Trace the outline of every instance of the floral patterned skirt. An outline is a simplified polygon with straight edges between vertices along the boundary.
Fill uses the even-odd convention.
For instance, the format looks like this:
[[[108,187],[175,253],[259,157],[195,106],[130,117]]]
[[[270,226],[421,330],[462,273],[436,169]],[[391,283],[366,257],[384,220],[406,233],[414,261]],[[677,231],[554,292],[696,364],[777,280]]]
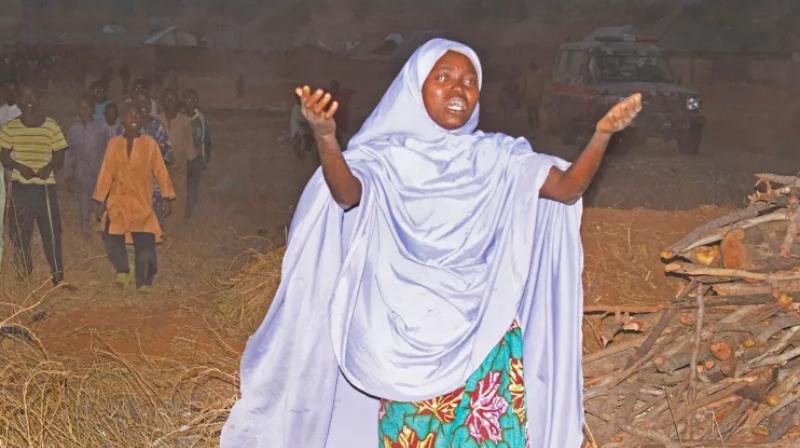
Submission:
[[[523,348],[521,328],[514,322],[502,339],[492,350],[480,366],[469,378],[465,386],[445,395],[424,401],[404,402],[381,400],[379,411],[379,439],[381,448],[449,448],[453,447],[486,448],[527,448],[526,419],[522,356]]]

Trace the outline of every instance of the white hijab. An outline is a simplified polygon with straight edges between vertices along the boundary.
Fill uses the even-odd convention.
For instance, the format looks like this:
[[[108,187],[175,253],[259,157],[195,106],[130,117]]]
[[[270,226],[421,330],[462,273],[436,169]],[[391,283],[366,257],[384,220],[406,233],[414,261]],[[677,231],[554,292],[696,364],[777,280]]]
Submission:
[[[579,239],[580,205],[569,206],[538,198],[538,192],[552,165],[566,166],[560,160],[534,153],[526,140],[476,131],[478,110],[462,128],[450,132],[436,125],[426,112],[421,95],[422,84],[437,60],[449,50],[468,55],[480,76],[481,66],[474,52],[462,44],[436,38],[416,50],[350,144],[345,158],[364,188],[360,205],[346,214],[334,203],[319,171],[309,182],[295,214],[283,267],[283,281],[265,321],[248,343],[242,362],[242,395],[223,431],[222,446],[309,446],[360,446],[358,434],[366,447],[376,444],[376,415],[359,415],[375,397],[407,401],[426,399],[461,388],[516,318],[525,332],[524,363],[531,447],[579,446],[582,420],[580,350],[582,252]]]

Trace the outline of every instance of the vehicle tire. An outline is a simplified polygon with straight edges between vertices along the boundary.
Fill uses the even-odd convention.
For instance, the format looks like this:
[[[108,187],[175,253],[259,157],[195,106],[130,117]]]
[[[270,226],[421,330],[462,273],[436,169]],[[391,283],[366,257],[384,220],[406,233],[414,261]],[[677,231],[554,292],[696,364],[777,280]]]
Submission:
[[[699,153],[702,140],[703,130],[702,126],[691,126],[690,128],[679,133],[676,137],[676,144],[680,153],[685,154],[690,154],[695,155]]]

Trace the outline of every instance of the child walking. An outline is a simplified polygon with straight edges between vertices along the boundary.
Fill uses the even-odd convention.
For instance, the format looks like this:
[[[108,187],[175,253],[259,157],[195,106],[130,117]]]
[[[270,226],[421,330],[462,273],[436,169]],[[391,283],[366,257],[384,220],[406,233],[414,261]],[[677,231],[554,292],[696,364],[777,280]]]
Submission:
[[[66,157],[64,176],[71,190],[77,187],[80,227],[84,237],[88,237],[92,230],[91,224],[93,211],[92,202],[92,196],[109,137],[108,131],[104,123],[93,118],[93,101],[91,97],[81,96],[77,99],[78,111],[78,116],[73,124],[68,128],[67,139],[70,149]]]
[[[137,108],[128,102],[121,107],[121,117],[124,130],[123,135],[114,137],[109,141],[93,197],[101,205],[97,208],[100,216],[105,209],[103,237],[109,259],[117,273],[116,284],[122,290],[130,284],[131,277],[126,248],[126,235],[130,235],[134,246],[136,290],[143,293],[149,292],[157,271],[156,241],[161,237],[161,226],[152,205],[152,199],[154,182],[159,186],[163,199],[161,203],[165,217],[171,213],[171,203],[176,197],[157,141],[141,131],[142,118]]]

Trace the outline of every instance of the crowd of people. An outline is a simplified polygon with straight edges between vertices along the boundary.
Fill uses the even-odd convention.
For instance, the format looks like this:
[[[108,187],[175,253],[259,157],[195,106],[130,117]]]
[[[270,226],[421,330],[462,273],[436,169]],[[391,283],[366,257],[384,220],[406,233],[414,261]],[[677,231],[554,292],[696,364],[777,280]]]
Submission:
[[[44,113],[40,103],[40,88],[34,83],[20,83],[13,79],[5,81],[5,102],[0,108],[0,161],[5,169],[0,172],[0,234],[4,236],[2,224],[7,224],[13,259],[9,266],[14,266],[23,280],[32,274],[31,242],[34,226],[38,227],[54,285],[71,286],[65,281],[62,251],[62,221],[57,190],[61,183],[77,197],[81,233],[85,240],[100,232],[109,259],[116,273],[115,284],[123,290],[135,282],[136,290],[145,294],[152,287],[157,268],[157,244],[164,239],[165,229],[186,225],[190,222],[198,204],[200,181],[211,159],[211,136],[207,118],[201,111],[198,92],[189,89],[181,93],[169,88],[160,91],[159,102],[152,97],[149,84],[143,78],[132,81],[130,92],[114,102],[109,96],[107,79],[101,79],[90,84],[88,91],[79,95],[75,102],[75,120],[63,128]],[[134,268],[130,267],[128,254],[130,245],[133,249]],[[4,246],[0,237],[0,264]]]

